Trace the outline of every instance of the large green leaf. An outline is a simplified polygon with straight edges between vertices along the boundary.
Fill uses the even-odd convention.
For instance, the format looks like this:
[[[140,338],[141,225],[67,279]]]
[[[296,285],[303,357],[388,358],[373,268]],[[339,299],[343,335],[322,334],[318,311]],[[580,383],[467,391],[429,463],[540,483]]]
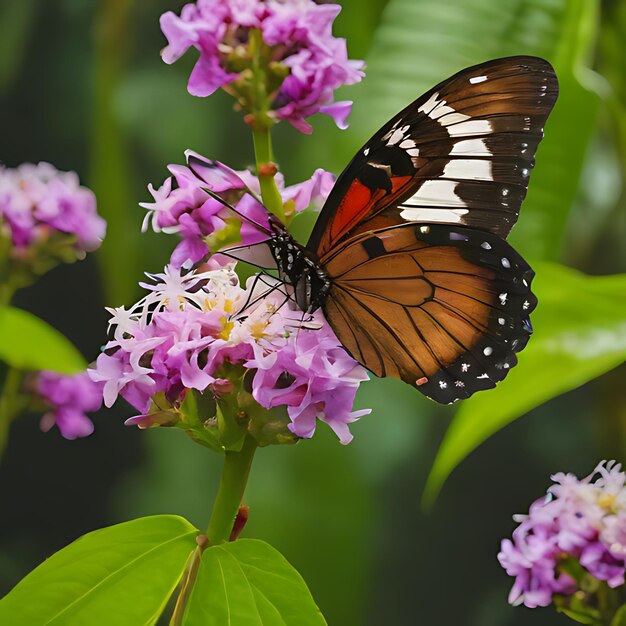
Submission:
[[[491,435],[518,417],[554,397],[575,388],[621,364],[626,358],[626,274],[597,277],[588,276],[558,264],[538,263],[535,267],[537,275],[532,287],[540,302],[532,318],[535,332],[528,345],[519,356],[519,363],[495,389],[477,394],[462,404],[449,427],[435,461],[426,489],[426,500],[432,500],[451,471],[470,452]]]
[[[493,58],[517,54],[539,55],[552,62],[560,81],[560,97],[546,127],[546,136],[538,151],[537,163],[519,223],[512,236],[522,253],[537,259],[559,259],[563,231],[577,190],[584,157],[595,123],[600,98],[590,86],[596,83],[584,63],[597,29],[598,0],[511,0],[507,2],[454,0],[389,0],[367,59],[366,79],[345,94],[355,102],[348,139],[336,138],[336,149],[326,151],[325,165],[336,171],[343,167],[359,146],[389,118],[430,87],[463,68]]]
[[[154,624],[183,573],[188,557],[194,548],[197,529],[181,517],[170,515],[159,515],[134,520],[89,533],[53,555],[22,580],[11,592],[0,601],[0,623],[13,626],[63,625],[74,626],[103,624],[136,626]]]
[[[0,307],[0,359],[17,369],[26,370],[50,370],[68,374],[76,373],[85,369],[87,364],[79,352],[65,336],[42,320],[29,312],[13,307]]]
[[[622,605],[617,611],[611,622],[611,626],[626,626],[626,605]]]
[[[184,618],[184,626],[222,626],[226,624],[233,626],[322,626],[326,623],[302,578],[280,553],[262,540],[243,539],[235,542],[209,548],[204,552],[198,575]]]

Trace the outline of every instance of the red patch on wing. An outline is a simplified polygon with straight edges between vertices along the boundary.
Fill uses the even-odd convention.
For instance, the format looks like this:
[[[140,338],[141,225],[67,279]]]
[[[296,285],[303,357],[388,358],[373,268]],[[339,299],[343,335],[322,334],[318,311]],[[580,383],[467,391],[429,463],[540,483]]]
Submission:
[[[390,193],[381,188],[375,190],[373,194],[369,188],[356,179],[352,183],[338,207],[333,220],[331,230],[331,240],[336,241],[348,231],[353,228],[360,222],[372,217],[391,201],[396,194],[412,181],[412,176],[403,176],[390,178],[392,188]],[[384,198],[383,202],[378,201]]]
[[[361,183],[357,178],[352,183],[337,209],[332,224],[332,238],[336,240],[353,223],[358,220],[361,215],[367,212],[372,200],[372,196],[369,188]]]

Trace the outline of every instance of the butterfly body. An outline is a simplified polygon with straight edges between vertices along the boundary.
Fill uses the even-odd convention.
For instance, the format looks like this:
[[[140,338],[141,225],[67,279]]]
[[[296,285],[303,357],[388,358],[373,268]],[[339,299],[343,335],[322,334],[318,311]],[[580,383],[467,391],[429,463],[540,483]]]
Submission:
[[[289,288],[291,297],[302,312],[312,313],[322,306],[330,290],[331,284],[327,274],[309,250],[294,238],[277,218],[270,216],[270,227],[273,233],[269,243],[271,253],[274,259],[280,280]]]

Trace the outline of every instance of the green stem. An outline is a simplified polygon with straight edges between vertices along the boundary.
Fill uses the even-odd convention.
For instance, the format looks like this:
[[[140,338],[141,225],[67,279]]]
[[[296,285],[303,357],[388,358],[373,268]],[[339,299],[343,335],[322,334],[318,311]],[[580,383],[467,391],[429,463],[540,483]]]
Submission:
[[[107,302],[119,304],[134,301],[136,293],[136,276],[140,275],[142,261],[137,243],[137,226],[134,209],[135,197],[132,185],[132,176],[125,139],[115,109],[115,102],[118,88],[123,76],[133,39],[132,22],[133,0],[99,0],[93,35],[93,101],[91,127],[90,184],[98,199],[98,212],[107,220],[107,236],[97,254]]]
[[[251,435],[247,435],[242,448],[239,452],[229,451],[225,452],[225,459],[221,479],[204,542],[199,543],[188,563],[183,578],[183,582],[169,626],[182,626],[184,613],[194,585],[200,565],[203,551],[206,547],[223,543],[228,541],[243,497],[255,451],[257,447],[256,441]]]
[[[264,124],[255,122],[253,130],[253,136],[257,175],[260,183],[261,195],[265,207],[282,221],[285,222],[285,215],[282,198],[280,194],[275,181],[274,174],[269,174],[265,173],[268,169],[268,165],[273,163],[270,128]]]
[[[0,459],[2,456],[7,444],[10,425],[13,419],[19,411],[19,404],[17,401],[17,397],[22,380],[22,372],[9,366],[6,375],[0,399]]]
[[[269,97],[267,93],[267,78],[263,60],[263,43],[261,30],[256,29],[250,30],[249,51],[252,61],[252,122],[254,147],[257,172],[260,184],[262,200],[267,209],[284,222],[285,218],[283,203],[275,181],[275,167],[273,159],[270,131],[274,121],[268,114],[269,108]]]
[[[210,545],[216,545],[228,541],[240,505],[243,497],[253,458],[257,445],[255,440],[251,435],[247,435],[242,448],[240,452],[229,451],[225,452],[225,458],[221,480],[206,534]]]
[[[184,613],[192,591],[197,575],[201,561],[203,551],[203,547],[199,545],[194,551],[186,567],[183,577],[183,583],[170,622],[170,626],[182,626],[183,622]]]

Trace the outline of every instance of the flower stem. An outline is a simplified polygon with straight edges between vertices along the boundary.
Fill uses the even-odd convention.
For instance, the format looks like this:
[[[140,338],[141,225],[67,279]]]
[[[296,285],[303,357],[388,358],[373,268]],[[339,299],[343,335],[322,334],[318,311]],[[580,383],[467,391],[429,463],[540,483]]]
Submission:
[[[285,214],[282,199],[278,190],[273,173],[267,173],[272,171],[271,165],[273,161],[270,131],[270,127],[264,124],[254,121],[253,136],[257,175],[259,180],[261,191],[261,197],[266,208],[284,222],[285,220]]]
[[[188,563],[183,578],[183,582],[169,626],[180,626],[183,622],[184,613],[192,591],[200,565],[203,551],[206,547],[223,543],[228,541],[243,497],[255,451],[257,447],[256,441],[251,435],[247,435],[242,448],[239,452],[231,451],[226,451],[222,475],[209,524],[204,541],[198,541],[198,545]]]
[[[249,49],[252,60],[252,119],[253,137],[257,174],[260,184],[262,200],[267,209],[284,222],[285,217],[283,203],[274,178],[276,171],[273,159],[270,131],[274,121],[268,114],[270,106],[266,82],[266,71],[263,61],[263,43],[262,34],[259,29],[250,29]]]
[[[0,458],[1,458],[7,445],[9,430],[11,422],[19,410],[17,401],[17,396],[22,380],[22,372],[10,366],[7,371],[0,399]]]
[[[225,455],[225,460],[221,480],[206,534],[210,545],[216,545],[228,541],[245,489],[254,454],[257,446],[255,439],[247,434],[241,452],[227,451]]]

